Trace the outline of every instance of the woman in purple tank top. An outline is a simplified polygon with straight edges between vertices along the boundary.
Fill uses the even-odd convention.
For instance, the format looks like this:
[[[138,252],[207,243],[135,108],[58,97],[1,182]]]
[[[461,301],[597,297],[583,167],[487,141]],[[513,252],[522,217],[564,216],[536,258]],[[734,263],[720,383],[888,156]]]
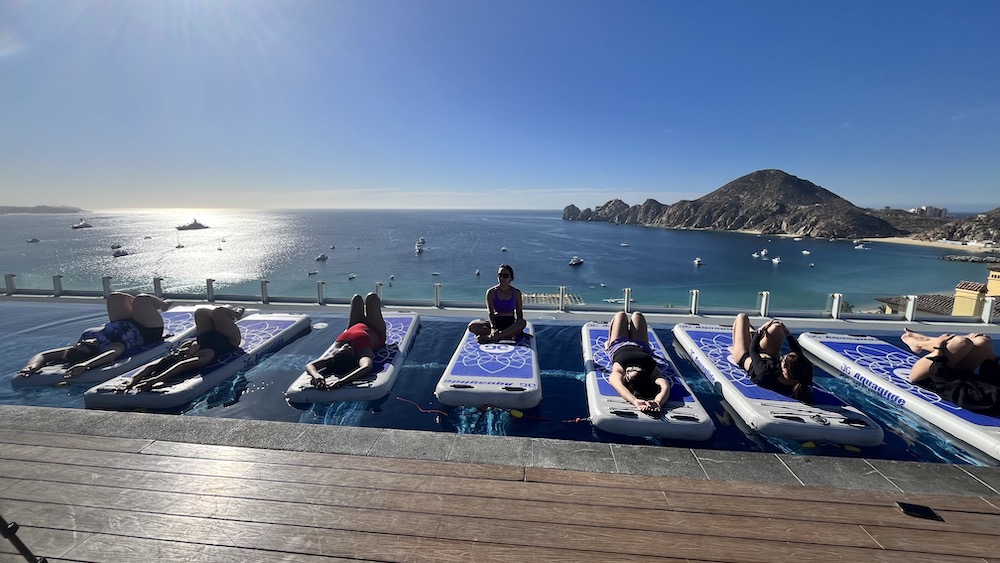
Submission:
[[[481,343],[486,343],[512,339],[521,334],[526,326],[522,308],[522,292],[511,285],[514,278],[513,268],[507,264],[501,264],[498,269],[498,284],[487,291],[486,296],[486,302],[489,313],[489,320],[481,319],[472,321],[468,326],[468,330],[477,336],[477,340]]]

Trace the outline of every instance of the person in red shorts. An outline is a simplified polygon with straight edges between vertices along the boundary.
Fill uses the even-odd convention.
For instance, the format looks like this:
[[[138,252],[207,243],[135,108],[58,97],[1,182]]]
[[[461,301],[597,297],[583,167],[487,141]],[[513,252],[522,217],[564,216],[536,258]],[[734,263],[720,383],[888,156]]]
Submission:
[[[381,310],[381,302],[378,296],[370,292],[364,299],[356,294],[352,299],[347,329],[335,339],[333,352],[306,365],[306,371],[311,376],[313,386],[320,389],[333,389],[369,374],[373,367],[374,352],[386,346],[387,329]]]

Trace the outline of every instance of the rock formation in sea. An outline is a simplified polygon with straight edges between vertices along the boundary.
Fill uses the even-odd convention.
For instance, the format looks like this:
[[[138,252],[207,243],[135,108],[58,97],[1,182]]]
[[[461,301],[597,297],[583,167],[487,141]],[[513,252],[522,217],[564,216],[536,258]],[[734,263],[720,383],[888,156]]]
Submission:
[[[797,236],[851,238],[901,236],[908,234],[886,221],[813,183],[778,170],[757,171],[737,179],[694,201],[683,200],[669,205],[650,199],[639,205],[629,205],[617,198],[593,209],[581,210],[574,205],[567,206],[563,213],[563,220],[599,221],[679,229],[740,230]]]

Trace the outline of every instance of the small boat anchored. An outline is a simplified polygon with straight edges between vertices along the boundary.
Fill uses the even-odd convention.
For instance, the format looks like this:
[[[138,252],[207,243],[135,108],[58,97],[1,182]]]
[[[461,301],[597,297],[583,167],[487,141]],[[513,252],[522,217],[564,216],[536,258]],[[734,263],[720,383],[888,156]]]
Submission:
[[[25,242],[32,243],[37,243],[41,241],[37,238],[32,237],[32,238],[27,239],[27,241]]]
[[[127,256],[129,253],[125,250],[120,248],[113,251],[112,256],[116,258],[118,257]]]
[[[317,261],[326,261],[328,258],[327,254],[323,253],[321,253],[314,259]]]
[[[584,262],[585,261],[578,256],[573,256],[568,263],[569,266],[578,266],[583,264]]]
[[[696,257],[693,261],[693,264],[696,266],[701,266],[703,262],[702,263],[702,259],[700,257]]]
[[[777,264],[781,263],[781,258],[779,257],[775,257],[771,260],[773,264]]]
[[[92,227],[91,223],[86,222],[82,217],[79,222],[72,225],[71,226],[72,229],[90,228]]]

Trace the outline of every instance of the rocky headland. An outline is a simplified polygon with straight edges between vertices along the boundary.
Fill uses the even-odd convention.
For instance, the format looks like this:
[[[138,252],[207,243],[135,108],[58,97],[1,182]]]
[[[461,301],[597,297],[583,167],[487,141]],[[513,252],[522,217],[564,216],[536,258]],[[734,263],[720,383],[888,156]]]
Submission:
[[[902,210],[885,209],[877,211],[858,207],[845,199],[811,182],[774,169],[757,171],[737,179],[698,199],[666,204],[650,199],[639,205],[630,205],[616,198],[593,209],[580,209],[572,204],[563,210],[563,220],[596,221],[678,229],[703,229],[725,231],[745,231],[769,234],[823,238],[915,237],[919,234],[929,237],[919,240],[964,240],[953,237],[974,232],[978,234],[986,232],[981,228],[948,227],[954,223],[963,225],[974,218],[958,221],[920,217]],[[997,214],[996,223],[1000,223],[1000,209],[984,215]],[[980,220],[976,225],[983,227],[986,222]]]

